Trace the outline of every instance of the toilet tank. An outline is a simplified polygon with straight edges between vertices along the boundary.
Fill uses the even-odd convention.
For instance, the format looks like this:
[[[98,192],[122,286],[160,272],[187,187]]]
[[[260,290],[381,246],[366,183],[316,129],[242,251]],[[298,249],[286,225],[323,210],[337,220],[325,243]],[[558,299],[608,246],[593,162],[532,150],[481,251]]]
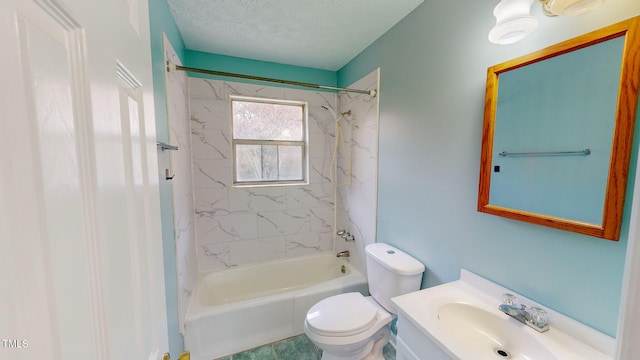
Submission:
[[[369,284],[369,291],[373,298],[388,311],[394,314],[397,312],[393,307],[390,298],[419,290],[421,285],[422,275],[425,270],[425,266],[414,258],[398,249],[384,243],[375,243],[367,246],[366,251],[367,276]]]

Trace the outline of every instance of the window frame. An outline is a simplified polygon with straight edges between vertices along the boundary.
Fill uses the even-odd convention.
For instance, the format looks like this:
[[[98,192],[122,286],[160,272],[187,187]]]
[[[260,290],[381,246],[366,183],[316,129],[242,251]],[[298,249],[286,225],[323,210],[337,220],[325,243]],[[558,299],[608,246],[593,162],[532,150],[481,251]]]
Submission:
[[[309,159],[308,144],[309,140],[308,131],[308,108],[309,106],[307,101],[299,101],[269,98],[265,98],[229,95],[229,110],[231,126],[232,170],[233,174],[232,179],[232,183],[233,187],[262,187],[275,186],[298,185],[309,185],[308,167]],[[281,105],[298,106],[302,108],[302,140],[298,141],[284,140],[239,139],[234,138],[234,119],[233,106],[234,101]],[[237,145],[277,146],[293,146],[300,147],[302,151],[302,178],[294,180],[270,180],[248,181],[239,181],[237,178],[237,158],[236,153]]]

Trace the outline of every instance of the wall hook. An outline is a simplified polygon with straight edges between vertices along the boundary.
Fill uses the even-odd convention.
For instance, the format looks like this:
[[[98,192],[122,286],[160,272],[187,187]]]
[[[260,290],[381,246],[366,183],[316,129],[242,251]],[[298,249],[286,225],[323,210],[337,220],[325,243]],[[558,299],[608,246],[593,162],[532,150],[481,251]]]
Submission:
[[[169,169],[165,169],[165,179],[168,180],[172,180],[175,176],[175,174],[170,176],[169,173],[170,175]]]

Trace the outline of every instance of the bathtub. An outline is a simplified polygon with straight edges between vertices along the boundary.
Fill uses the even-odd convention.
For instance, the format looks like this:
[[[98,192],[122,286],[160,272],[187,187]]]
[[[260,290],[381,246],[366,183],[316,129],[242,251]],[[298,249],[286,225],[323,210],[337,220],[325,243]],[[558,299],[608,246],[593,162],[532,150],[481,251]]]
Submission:
[[[285,259],[247,266],[242,266],[223,271],[199,274],[185,319],[185,350],[190,351],[192,360],[211,360],[292,336],[302,334],[305,315],[309,308],[324,298],[341,293],[358,291],[364,295],[368,294],[366,278],[345,259],[336,257],[335,253],[324,253],[317,255]]]

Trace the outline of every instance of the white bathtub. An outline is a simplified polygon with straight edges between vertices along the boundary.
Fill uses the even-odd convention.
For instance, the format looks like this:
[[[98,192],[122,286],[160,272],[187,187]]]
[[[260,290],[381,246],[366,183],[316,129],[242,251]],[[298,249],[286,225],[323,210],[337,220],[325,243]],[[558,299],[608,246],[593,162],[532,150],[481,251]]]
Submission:
[[[230,269],[225,271],[200,274],[185,318],[185,349],[191,352],[191,360],[210,360],[242,351],[261,345],[303,333],[304,318],[309,308],[322,299],[339,293],[358,291],[366,296],[368,292],[366,278],[347,261],[342,258],[336,258],[335,253],[325,253],[317,255],[281,260]],[[344,274],[341,270],[344,265]]]

